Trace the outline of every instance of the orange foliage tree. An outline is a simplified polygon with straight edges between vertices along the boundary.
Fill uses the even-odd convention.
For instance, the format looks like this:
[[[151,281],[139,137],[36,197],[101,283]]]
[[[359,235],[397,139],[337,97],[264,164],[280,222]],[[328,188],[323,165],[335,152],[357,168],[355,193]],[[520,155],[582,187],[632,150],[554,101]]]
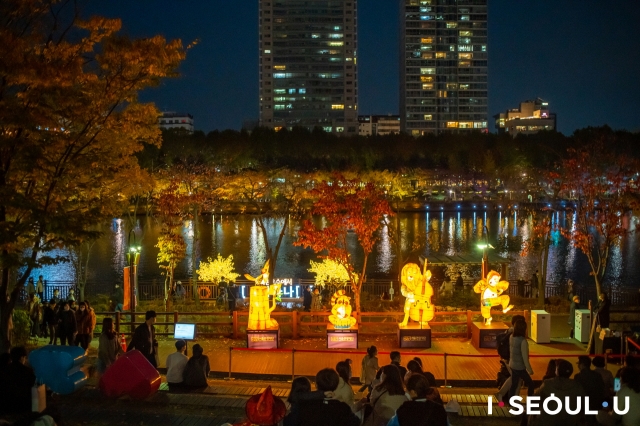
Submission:
[[[120,20],[98,17],[82,20],[75,2],[52,0],[8,0],[0,2],[0,162],[0,262],[2,270],[0,288],[0,352],[10,347],[8,324],[20,290],[34,267],[69,260],[50,253],[57,248],[78,245],[97,236],[94,225],[121,212],[114,202],[120,200],[119,185],[139,167],[134,153],[141,151],[144,144],[160,144],[160,133],[157,127],[158,112],[154,105],[139,103],[137,97],[139,90],[158,84],[163,77],[175,75],[179,64],[186,55],[180,41],[167,42],[159,36],[135,40],[116,34],[121,26]],[[10,280],[12,272],[18,271],[16,280]]]
[[[294,245],[310,248],[321,255],[321,257],[330,259],[344,266],[347,271],[350,283],[355,299],[356,311],[360,312],[361,306],[360,293],[366,278],[367,261],[379,237],[378,232],[385,217],[393,214],[383,192],[371,183],[362,184],[358,181],[345,179],[341,176],[335,175],[331,182],[323,181],[310,193],[316,200],[312,209],[312,213],[322,217],[323,224],[319,227],[310,220],[305,220],[298,232],[298,238]],[[348,249],[351,231],[363,249],[363,262],[360,274],[356,273],[356,269]]]
[[[546,208],[541,211],[534,210],[529,213],[525,219],[530,229],[528,234],[528,238],[523,241],[523,247],[520,255],[524,257],[532,255],[537,257],[537,263],[539,266],[541,280],[534,284],[538,286],[538,306],[544,306],[544,301],[549,250],[552,243],[552,231],[557,230],[557,226],[553,221],[553,210]]]
[[[615,155],[613,141],[606,144],[604,140],[598,139],[579,149],[570,150],[568,159],[563,162],[562,169],[565,176],[562,185],[562,191],[565,195],[576,199],[576,209],[573,219],[573,225],[568,229],[562,229],[562,233],[577,248],[587,256],[598,295],[603,291],[603,279],[606,273],[611,249],[624,236],[635,231],[626,224],[624,219],[630,207],[628,195],[631,191],[630,179],[638,172],[638,163],[627,156]]]

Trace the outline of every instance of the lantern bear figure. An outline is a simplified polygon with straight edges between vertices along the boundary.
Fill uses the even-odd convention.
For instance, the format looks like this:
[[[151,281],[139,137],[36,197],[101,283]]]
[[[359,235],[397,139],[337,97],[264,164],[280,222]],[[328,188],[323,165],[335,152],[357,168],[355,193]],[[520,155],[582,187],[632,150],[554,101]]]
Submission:
[[[401,293],[406,299],[404,309],[405,316],[400,326],[404,327],[407,325],[409,318],[424,325],[434,318],[435,312],[434,306],[431,303],[431,298],[433,294],[433,289],[429,282],[431,275],[430,271],[426,270],[426,260],[425,263],[425,275],[422,274],[418,265],[414,263],[408,263],[403,267],[401,275]],[[422,309],[422,315],[419,314]]]
[[[269,285],[269,260],[267,260],[265,264],[261,270],[261,275],[254,277],[249,274],[244,274],[245,278],[255,283],[255,285]]]
[[[481,279],[474,287],[474,293],[481,293],[481,312],[486,325],[490,325],[492,321],[491,310],[492,306],[502,306],[502,312],[506,313],[512,309],[514,305],[509,305],[510,297],[501,293],[505,292],[508,288],[510,284],[506,281],[500,281],[501,275],[492,269],[488,274],[486,279]]]
[[[332,310],[328,320],[333,324],[335,328],[340,328],[347,329],[353,327],[357,319],[351,316],[352,310],[350,303],[350,298],[346,296],[344,290],[338,290],[332,297],[331,302]]]

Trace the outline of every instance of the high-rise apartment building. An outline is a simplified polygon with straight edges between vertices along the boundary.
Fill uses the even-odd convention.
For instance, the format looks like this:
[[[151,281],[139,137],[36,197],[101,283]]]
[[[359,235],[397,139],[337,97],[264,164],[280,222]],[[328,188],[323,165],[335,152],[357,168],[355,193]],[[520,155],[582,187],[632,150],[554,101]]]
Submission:
[[[260,125],[275,128],[302,126],[311,129],[317,126],[328,132],[349,135],[358,134],[357,40],[357,0],[259,0],[260,96]]]
[[[400,113],[402,130],[414,136],[430,133],[481,131],[488,132],[487,77],[487,0],[400,0],[401,37],[400,60]]]

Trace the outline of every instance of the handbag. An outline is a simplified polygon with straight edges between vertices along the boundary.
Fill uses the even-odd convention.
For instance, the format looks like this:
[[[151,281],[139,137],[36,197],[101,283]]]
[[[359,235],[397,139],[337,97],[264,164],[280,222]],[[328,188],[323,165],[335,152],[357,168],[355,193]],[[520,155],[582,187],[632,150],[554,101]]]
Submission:
[[[46,393],[45,384],[35,385],[31,388],[32,412],[43,412],[46,408]]]

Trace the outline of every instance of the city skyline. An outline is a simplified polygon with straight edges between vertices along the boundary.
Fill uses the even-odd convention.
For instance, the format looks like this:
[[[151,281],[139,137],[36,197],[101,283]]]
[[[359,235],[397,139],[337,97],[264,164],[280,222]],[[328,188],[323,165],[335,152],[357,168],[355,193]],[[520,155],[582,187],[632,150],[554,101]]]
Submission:
[[[640,80],[635,76],[640,65],[640,28],[635,24],[640,16],[640,2],[621,2],[606,8],[598,1],[588,0],[575,7],[573,3],[542,1],[524,4],[500,0],[491,0],[489,4],[488,36],[489,52],[489,117],[512,107],[527,99],[544,98],[558,117],[558,130],[568,135],[578,128],[608,124],[615,129],[640,130],[637,112],[640,108]],[[258,120],[258,2],[242,2],[231,8],[221,8],[218,2],[187,5],[169,0],[129,2],[115,0],[89,4],[87,13],[123,18],[123,33],[136,37],[161,34],[170,39],[181,38],[186,45],[197,38],[200,43],[191,50],[181,69],[181,78],[162,81],[161,86],[141,94],[142,101],[154,101],[160,110],[185,112],[193,115],[196,128],[206,132],[216,129],[240,129],[243,120]],[[398,1],[373,1],[358,5],[359,114],[398,114],[398,51],[399,36]]]

